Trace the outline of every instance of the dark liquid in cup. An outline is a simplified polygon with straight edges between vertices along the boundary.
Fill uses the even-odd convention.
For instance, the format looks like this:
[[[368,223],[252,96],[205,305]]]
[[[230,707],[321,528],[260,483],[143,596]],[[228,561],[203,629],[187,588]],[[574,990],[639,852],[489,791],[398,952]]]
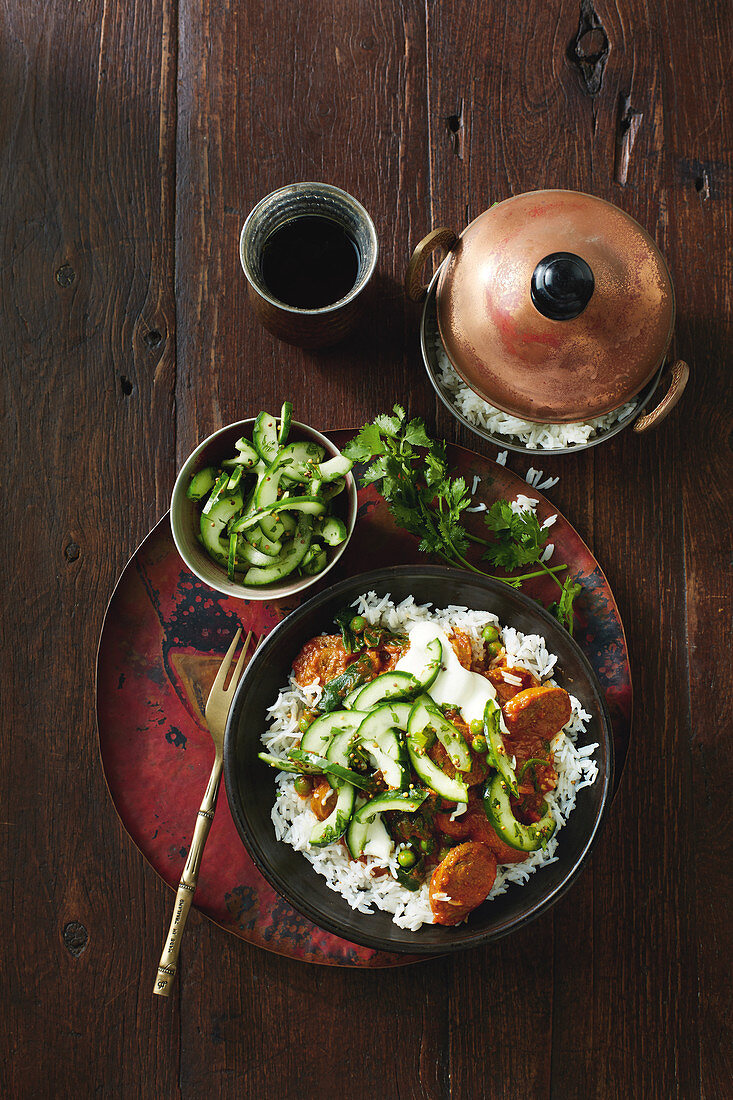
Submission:
[[[262,257],[262,277],[272,297],[292,307],[304,309],[319,309],[337,302],[349,293],[357,281],[360,259],[357,244],[344,228],[332,219],[316,215],[306,215],[292,220],[277,228],[265,241]]]

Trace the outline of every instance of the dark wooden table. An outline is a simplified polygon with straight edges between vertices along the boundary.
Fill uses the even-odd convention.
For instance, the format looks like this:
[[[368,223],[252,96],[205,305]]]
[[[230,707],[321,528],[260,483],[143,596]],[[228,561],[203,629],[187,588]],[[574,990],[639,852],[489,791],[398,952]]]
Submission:
[[[2,328],[6,587],[2,666],[3,1094],[12,1097],[285,1097],[709,1098],[731,1096],[728,860],[730,827],[730,514],[731,96],[732,15],[729,3],[454,0],[255,2],[9,0],[3,7]],[[650,229],[670,261],[679,301],[673,352],[692,363],[692,379],[681,406],[656,432],[638,437],[627,431],[599,449],[538,464],[561,480],[550,494],[604,563],[626,621],[636,692],[632,749],[605,834],[574,890],[528,929],[484,950],[387,971],[346,971],[298,964],[239,942],[194,912],[187,928],[176,995],[166,1002],[149,993],[173,899],[124,834],[106,790],[97,754],[94,708],[95,651],[106,603],[126,559],[167,507],[176,469],[197,441],[222,424],[293,398],[299,418],[321,428],[357,425],[399,399],[441,436],[495,454],[456,424],[436,401],[420,363],[416,311],[404,302],[401,284],[411,247],[434,224],[461,228],[496,199],[548,185],[581,189],[616,202]],[[381,246],[374,317],[358,338],[328,353],[306,353],[279,343],[254,324],[238,259],[238,230],[255,200],[275,187],[299,179],[326,179],[359,196],[375,218]]]

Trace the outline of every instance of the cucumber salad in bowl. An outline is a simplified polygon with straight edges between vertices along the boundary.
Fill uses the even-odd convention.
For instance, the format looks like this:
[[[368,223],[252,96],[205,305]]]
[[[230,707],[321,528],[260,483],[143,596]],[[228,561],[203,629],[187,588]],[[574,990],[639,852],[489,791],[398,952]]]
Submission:
[[[556,661],[539,635],[522,634],[489,612],[457,607],[435,610],[408,597],[398,604],[370,591],[335,616],[334,632],[311,637],[295,657],[290,680],[271,707],[260,759],[279,772],[272,818],[277,839],[300,852],[353,909],[366,913],[381,908],[402,928],[416,930],[424,924],[458,926],[478,907],[555,861],[560,832],[575,804],[577,792],[597,779],[596,746],[575,744],[590,717],[578,701],[552,679]]]
[[[222,428],[197,447],[180,472],[173,493],[171,517],[174,539],[183,558],[200,579],[227,594],[253,599],[266,599],[276,587],[291,593],[305,587],[334,564],[349,539],[355,518],[356,493],[351,470],[353,463],[324,436],[305,425],[292,420],[292,405],[285,401],[278,417],[263,411],[256,418]]]

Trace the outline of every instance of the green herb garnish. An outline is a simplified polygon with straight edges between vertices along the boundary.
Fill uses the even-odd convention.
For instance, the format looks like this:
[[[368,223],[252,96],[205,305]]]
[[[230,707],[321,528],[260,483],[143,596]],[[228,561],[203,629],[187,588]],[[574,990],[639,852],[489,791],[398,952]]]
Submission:
[[[573,604],[575,599],[582,590],[582,586],[570,577],[566,577],[561,587],[561,592],[559,600],[551,605],[548,609],[558,620],[566,626],[572,636],[574,619]]]
[[[353,608],[347,607],[337,612],[334,616],[334,622],[338,626],[345,651],[349,654],[356,653],[366,648],[376,648],[381,644],[390,643],[403,644],[406,640],[406,635],[395,633],[379,627],[372,627],[368,625],[363,617],[354,614]]]
[[[362,485],[377,484],[396,523],[418,538],[420,552],[436,555],[447,562],[520,588],[524,581],[548,574],[555,580],[561,591],[560,598],[549,610],[573,633],[573,602],[581,587],[569,577],[564,584],[554,575],[567,569],[567,565],[549,566],[540,560],[549,534],[531,511],[513,512],[507,500],[496,501],[485,517],[492,541],[471,534],[464,525],[463,514],[472,503],[464,478],[450,476],[446,458],[446,443],[430,439],[421,418],[409,420],[401,405],[395,405],[391,414],[377,416],[373,422],[364,426],[342,452],[351,460],[368,464],[361,480]],[[483,558],[513,576],[498,576],[484,572],[465,557],[472,543],[484,546]],[[528,565],[538,565],[540,569],[518,574],[514,572]]]
[[[347,607],[334,614],[334,622],[339,627],[345,652],[350,654],[361,648],[361,640],[356,637],[352,625],[354,618],[353,608]]]
[[[574,621],[573,602],[581,590],[581,585],[568,576],[562,584],[555,574],[558,569],[549,567],[541,560],[549,535],[549,529],[542,528],[535,514],[530,510],[514,512],[507,501],[498,500],[485,513],[485,523],[496,540],[486,548],[483,558],[508,572],[532,564],[538,564],[559,585],[561,597],[547,609],[573,634]],[[507,583],[519,587],[512,578],[506,578]]]
[[[504,500],[497,500],[486,512],[484,518],[488,529],[493,533],[495,541],[487,547],[483,557],[497,566],[509,571],[531,564],[538,563],[545,546],[549,533],[549,529],[542,529],[536,516],[531,510],[513,511],[510,504]]]

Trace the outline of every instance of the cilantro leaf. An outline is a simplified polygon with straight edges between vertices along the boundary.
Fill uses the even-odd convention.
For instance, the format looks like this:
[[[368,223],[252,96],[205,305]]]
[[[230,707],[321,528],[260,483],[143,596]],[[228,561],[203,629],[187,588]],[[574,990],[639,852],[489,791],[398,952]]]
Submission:
[[[402,500],[395,499],[389,502],[389,510],[398,525],[413,534],[419,535],[423,533],[420,526],[419,516],[416,515],[414,507],[410,504]]]
[[[367,460],[373,457],[384,453],[384,448],[382,443],[379,429],[376,424],[366,424],[358,433],[343,449],[343,454],[355,462]]]
[[[459,476],[447,485],[446,490],[446,495],[450,501],[454,510],[458,513],[470,505],[471,501],[464,478]]]
[[[551,605],[548,609],[558,620],[561,624],[565,626],[572,636],[574,627],[574,601],[581,591],[583,587],[570,577],[566,577],[561,587],[561,592],[559,600]]]
[[[487,548],[482,557],[498,567],[511,571],[531,563],[539,563],[549,534],[549,529],[542,529],[536,516],[530,509],[514,513],[507,501],[497,501],[486,513],[485,522],[496,538]]]
[[[430,439],[427,434],[423,422],[418,418],[410,421],[407,425],[405,431],[405,438],[411,445],[429,448],[432,444]]]
[[[388,461],[388,456],[381,456],[368,466],[362,478],[362,484],[365,485],[388,476],[389,470]]]
[[[406,418],[406,414],[404,408],[398,404],[393,405],[393,415],[385,414],[381,414],[376,417],[373,424],[385,435],[391,438],[395,439],[400,435]]]
[[[485,521],[490,530],[498,532],[510,529],[513,516],[514,514],[507,500],[498,500],[489,508],[485,514]]]

